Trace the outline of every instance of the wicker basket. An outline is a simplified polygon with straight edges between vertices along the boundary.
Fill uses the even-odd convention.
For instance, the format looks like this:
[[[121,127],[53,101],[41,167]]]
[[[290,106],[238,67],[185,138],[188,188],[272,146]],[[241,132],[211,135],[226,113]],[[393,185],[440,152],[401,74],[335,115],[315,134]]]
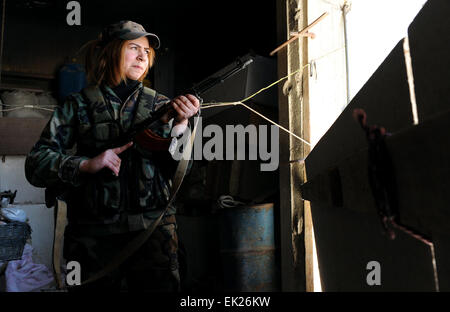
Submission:
[[[31,232],[31,228],[28,223],[20,222],[10,222],[0,226],[0,261],[5,261],[16,260],[21,259],[24,247],[27,240],[30,236]]]

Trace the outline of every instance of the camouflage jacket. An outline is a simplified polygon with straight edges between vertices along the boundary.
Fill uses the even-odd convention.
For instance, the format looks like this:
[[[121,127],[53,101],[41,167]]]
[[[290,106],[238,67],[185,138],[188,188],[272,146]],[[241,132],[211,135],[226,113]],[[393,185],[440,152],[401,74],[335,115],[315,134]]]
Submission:
[[[25,164],[25,170],[28,181],[34,186],[51,188],[64,186],[67,205],[69,226],[74,227],[96,223],[98,229],[104,225],[105,232],[123,232],[143,228],[138,223],[143,220],[155,218],[168,203],[171,179],[176,168],[176,163],[168,152],[154,152],[144,151],[136,144],[119,155],[122,160],[119,177],[108,174],[87,174],[79,171],[79,164],[84,160],[102,153],[105,149],[105,144],[127,130],[130,126],[143,120],[162,105],[168,102],[168,98],[140,84],[123,104],[109,86],[89,87],[80,92],[71,95],[62,106],[57,107],[39,139],[27,157]],[[158,121],[150,130],[161,137],[170,137],[171,126]],[[175,208],[171,207],[167,214],[175,214]]]

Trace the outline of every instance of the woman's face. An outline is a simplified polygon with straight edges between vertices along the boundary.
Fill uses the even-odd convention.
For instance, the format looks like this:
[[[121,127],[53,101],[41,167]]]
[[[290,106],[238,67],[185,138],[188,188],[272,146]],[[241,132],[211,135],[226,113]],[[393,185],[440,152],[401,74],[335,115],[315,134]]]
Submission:
[[[148,66],[150,49],[148,39],[145,37],[141,37],[136,39],[126,41],[125,45],[124,58],[124,69],[126,77],[133,80],[137,80],[143,75],[146,70]]]

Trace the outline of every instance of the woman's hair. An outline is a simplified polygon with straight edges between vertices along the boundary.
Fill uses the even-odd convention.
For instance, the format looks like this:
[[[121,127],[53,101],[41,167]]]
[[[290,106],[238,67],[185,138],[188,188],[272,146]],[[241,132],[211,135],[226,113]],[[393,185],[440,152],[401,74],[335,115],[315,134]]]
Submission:
[[[114,39],[104,45],[101,39],[97,39],[89,42],[85,45],[86,52],[85,61],[85,66],[88,80],[90,84],[100,85],[102,82],[112,87],[118,85],[121,81],[126,79],[124,68],[124,54],[127,41],[119,39]],[[143,81],[154,62],[155,53],[154,49],[150,47],[148,58],[148,66],[142,76],[137,80]]]

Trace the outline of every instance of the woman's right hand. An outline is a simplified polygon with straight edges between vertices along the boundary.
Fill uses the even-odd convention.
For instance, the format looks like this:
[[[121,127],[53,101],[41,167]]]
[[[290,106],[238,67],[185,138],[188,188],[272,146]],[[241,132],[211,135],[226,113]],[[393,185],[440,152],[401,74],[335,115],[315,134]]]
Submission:
[[[133,145],[133,142],[130,142],[122,146],[112,149],[107,150],[95,157],[88,160],[85,160],[80,163],[79,170],[82,172],[94,174],[104,168],[108,168],[117,176],[119,175],[121,160],[117,155],[118,155]]]

